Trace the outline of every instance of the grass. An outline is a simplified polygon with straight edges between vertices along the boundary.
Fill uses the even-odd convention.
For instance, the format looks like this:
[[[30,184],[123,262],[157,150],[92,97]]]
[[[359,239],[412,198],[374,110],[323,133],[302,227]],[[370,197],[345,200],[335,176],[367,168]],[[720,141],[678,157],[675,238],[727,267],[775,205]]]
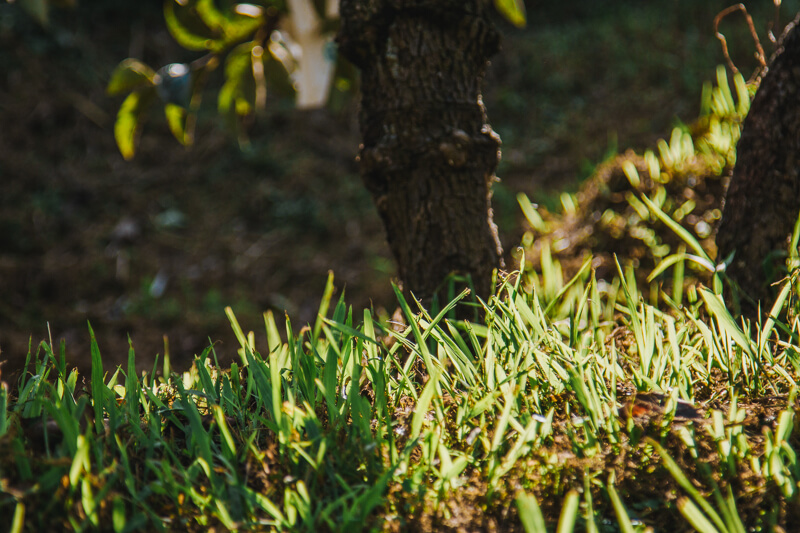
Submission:
[[[341,300],[332,306],[332,276],[324,295],[318,321],[295,335],[287,317],[283,337],[272,313],[264,314],[265,339],[244,331],[229,308],[228,315],[240,344],[240,361],[227,369],[218,368],[213,345],[197,357],[191,371],[176,375],[168,367],[136,375],[133,346],[126,367],[105,371],[97,342],[91,344],[92,374],[88,383],[66,365],[64,343],[43,342],[29,353],[29,370],[12,389],[5,383],[0,394],[0,514],[13,517],[12,530],[198,530],[207,528],[308,531],[449,529],[541,531],[542,523],[559,529],[642,531],[668,524],[709,532],[785,526],[797,517],[800,474],[794,425],[800,355],[797,275],[787,278],[770,320],[762,325],[735,321],[718,295],[702,286],[688,290],[686,305],[668,312],[644,303],[632,277],[620,269],[615,283],[600,283],[587,267],[566,285],[545,272],[544,291],[525,290],[521,276],[507,278],[488,302],[479,302],[485,318],[473,323],[452,319],[454,305],[469,305],[466,291],[433,315],[396,293],[405,324],[379,323],[368,309],[357,315]],[[687,419],[680,409],[689,403],[696,412]],[[658,392],[656,404],[639,401]]]

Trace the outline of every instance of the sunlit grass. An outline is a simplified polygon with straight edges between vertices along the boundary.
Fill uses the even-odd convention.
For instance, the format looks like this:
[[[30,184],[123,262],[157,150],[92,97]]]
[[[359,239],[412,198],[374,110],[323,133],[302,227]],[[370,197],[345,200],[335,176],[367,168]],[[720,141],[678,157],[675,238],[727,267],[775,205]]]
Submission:
[[[332,277],[321,303],[319,321],[295,335],[288,319],[283,334],[272,313],[265,314],[264,335],[247,332],[227,310],[240,345],[240,361],[227,370],[217,367],[213,345],[200,354],[188,373],[136,373],[132,346],[127,367],[105,372],[97,343],[92,341],[92,377],[87,383],[65,362],[64,347],[43,342],[29,354],[28,370],[10,394],[7,383],[0,394],[1,512],[13,518],[13,530],[112,528],[116,531],[210,527],[309,531],[412,528],[424,522],[441,528],[451,520],[484,520],[470,509],[479,507],[500,521],[536,531],[543,520],[566,531],[613,521],[621,530],[634,531],[676,519],[708,531],[737,531],[742,523],[767,527],[785,523],[786,512],[795,512],[799,476],[794,433],[795,388],[800,364],[797,320],[785,321],[784,302],[797,300],[793,276],[784,281],[786,294],[763,326],[734,320],[715,291],[693,286],[685,306],[664,310],[643,302],[634,277],[621,268],[615,283],[598,282],[589,267],[564,284],[556,260],[535,287],[525,287],[520,276],[508,277],[484,306],[479,322],[456,321],[447,316],[468,294],[464,291],[434,316],[396,292],[405,324],[380,323],[369,310],[356,313],[341,300],[332,306]],[[652,413],[635,411],[637,394],[657,392],[663,400]],[[763,422],[753,422],[749,409],[766,397],[774,400]],[[679,403],[693,404],[699,416],[681,419]],[[658,486],[660,504],[644,500]],[[638,466],[618,460],[635,454]]]

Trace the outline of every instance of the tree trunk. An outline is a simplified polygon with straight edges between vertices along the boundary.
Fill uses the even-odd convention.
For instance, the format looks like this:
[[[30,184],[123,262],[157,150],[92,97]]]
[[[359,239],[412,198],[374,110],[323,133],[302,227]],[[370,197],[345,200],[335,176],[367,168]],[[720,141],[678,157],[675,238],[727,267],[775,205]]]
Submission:
[[[800,32],[796,28],[798,18],[787,28],[779,48],[771,60],[743,125],[742,135],[737,147],[737,159],[724,204],[723,218],[717,236],[720,260],[732,252],[736,253],[727,270],[728,275],[752,301],[742,301],[744,313],[752,316],[756,308],[753,303],[762,300],[762,306],[769,306],[771,294],[769,284],[780,279],[785,259],[780,253],[787,250],[790,235],[800,210],[800,100]]]
[[[501,249],[490,205],[491,185],[499,158],[500,140],[487,123],[480,90],[488,58],[499,49],[499,35],[487,17],[487,0],[340,0],[341,27],[338,39],[340,52],[362,70],[360,122],[363,140],[360,152],[360,171],[386,228],[388,242],[396,260],[405,291],[424,299],[431,297],[449,273],[470,275],[478,294],[485,297],[491,292],[492,269],[501,266]]]

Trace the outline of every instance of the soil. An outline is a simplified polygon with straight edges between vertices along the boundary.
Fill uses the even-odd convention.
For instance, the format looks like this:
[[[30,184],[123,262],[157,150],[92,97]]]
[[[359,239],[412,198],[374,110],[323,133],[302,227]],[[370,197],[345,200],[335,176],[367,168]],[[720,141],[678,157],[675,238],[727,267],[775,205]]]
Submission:
[[[173,368],[185,368],[211,341],[222,365],[236,357],[237,344],[223,309],[231,305],[243,327],[263,339],[262,311],[286,312],[295,330],[314,320],[329,270],[334,272],[337,290],[356,311],[368,306],[390,315],[395,307],[390,284],[394,269],[380,222],[359,177],[355,156],[359,142],[355,98],[339,104],[335,110],[298,112],[285,100],[271,94],[266,112],[251,130],[252,147],[244,152],[220,125],[211,92],[199,119],[195,145],[187,150],[172,139],[163,119],[155,112],[145,127],[136,159],[126,163],[115,147],[112,125],[121,100],[103,94],[110,72],[121,59],[134,55],[154,66],[196,58],[173,43],[163,26],[161,11],[132,2],[113,2],[92,6],[87,1],[74,10],[57,10],[46,30],[12,4],[0,5],[0,357],[4,379],[18,371],[42,339],[65,340],[68,361],[87,373],[91,324],[107,368],[125,361],[131,339],[140,369],[152,369],[154,355],[169,352]],[[587,42],[555,43],[551,50],[539,46],[558,32],[578,35],[580,17],[542,8],[543,17],[524,33],[509,29],[504,53],[496,58],[487,83],[486,104],[493,123],[505,141],[505,158],[495,192],[495,211],[505,249],[514,249],[521,236],[521,217],[514,197],[519,190],[541,198],[587,174],[586,161],[600,161],[614,135],[622,146],[644,147],[665,134],[676,114],[688,121],[695,117],[701,84],[677,79],[697,70],[687,49],[677,51],[677,63],[660,84],[640,75],[605,77],[618,55],[636,47],[595,51],[606,56],[567,61],[565,49],[570,44],[587,49]],[[694,30],[673,13],[666,18],[673,33]],[[711,79],[715,60],[701,69]],[[713,37],[705,31],[699,42],[708,46]],[[676,105],[662,105],[668,93]]]

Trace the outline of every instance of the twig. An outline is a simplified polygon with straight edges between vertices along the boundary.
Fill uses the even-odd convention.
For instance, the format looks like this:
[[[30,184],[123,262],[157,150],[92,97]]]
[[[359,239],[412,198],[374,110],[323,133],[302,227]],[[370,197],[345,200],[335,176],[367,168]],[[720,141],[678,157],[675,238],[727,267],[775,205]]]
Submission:
[[[730,68],[734,74],[739,72],[732,60],[729,53],[726,40],[723,34],[719,32],[719,24],[722,19],[735,11],[742,11],[745,17],[756,47],[756,51],[755,58],[759,61],[761,68],[755,71],[751,77],[751,80],[755,78],[759,72],[767,66],[764,52],[757,34],[752,18],[747,11],[743,3],[741,3],[727,8],[718,13],[714,20],[714,29],[716,36],[720,41],[722,45],[723,53]]]
[[[783,0],[773,0],[775,7],[775,11],[774,20],[770,22],[768,30],[768,36],[769,40],[774,44],[772,45],[777,45],[777,39],[774,32],[780,28],[780,7]]]

